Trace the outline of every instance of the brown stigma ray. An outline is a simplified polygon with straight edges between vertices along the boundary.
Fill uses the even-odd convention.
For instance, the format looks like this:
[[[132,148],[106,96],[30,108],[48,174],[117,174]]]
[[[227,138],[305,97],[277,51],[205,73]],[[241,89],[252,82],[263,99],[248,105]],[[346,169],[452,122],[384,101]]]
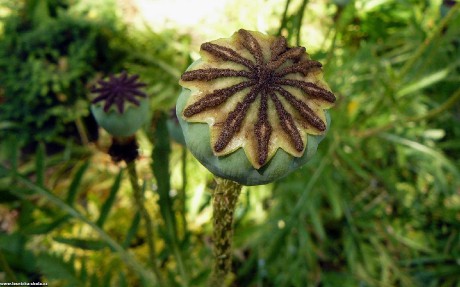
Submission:
[[[301,89],[302,90],[309,95],[317,98],[321,98],[331,103],[334,103],[336,99],[334,95],[330,92],[314,84],[314,83],[288,79],[278,79],[278,77],[275,81],[276,84],[281,85],[285,85]]]
[[[296,47],[290,49],[283,53],[278,56],[276,60],[273,60],[268,63],[267,68],[270,70],[274,71],[287,61],[289,60],[293,60],[295,61],[299,60],[300,57],[306,53],[306,52],[305,48],[301,47]]]
[[[316,61],[312,61],[308,61],[300,62],[292,65],[280,70],[275,73],[276,77],[282,77],[288,74],[297,73],[301,73],[302,75],[307,76],[310,71],[316,69],[320,68],[322,67],[321,63],[320,63]]]
[[[322,66],[319,62],[311,60],[303,47],[289,47],[284,37],[270,37],[257,32],[239,30],[233,37],[202,44],[201,48],[202,61],[181,76],[181,83],[184,87],[194,90],[183,112],[183,118],[197,122],[208,122],[209,117],[213,119],[210,128],[215,131],[211,140],[214,153],[219,156],[228,154],[240,147],[244,148],[252,165],[256,168],[264,166],[280,147],[297,158],[303,155],[306,145],[307,134],[322,134],[327,128],[324,112],[336,100],[334,94],[328,90],[320,75]],[[249,112],[251,105],[258,105],[255,113]],[[251,137],[254,144],[245,144]],[[230,83],[227,88],[222,88],[226,82]],[[277,141],[271,141],[275,133]],[[288,109],[283,105],[289,105]],[[275,108],[270,110],[270,106]]]
[[[271,55],[272,62],[273,61],[277,60],[279,55],[285,52],[288,48],[286,39],[283,37],[277,37],[270,47]]]
[[[199,80],[204,81],[208,81],[220,78],[231,77],[240,77],[251,78],[252,74],[247,71],[237,71],[229,69],[220,69],[210,68],[208,69],[204,69],[189,71],[184,73],[181,77],[182,80],[187,81]]]
[[[316,128],[321,131],[325,131],[326,129],[326,125],[314,112],[310,107],[303,102],[299,100],[290,93],[281,87],[275,87],[274,89],[280,93],[300,114],[303,118],[309,122],[310,124]]]
[[[258,149],[258,162],[261,166],[267,161],[268,155],[268,150],[270,138],[272,131],[272,127],[268,119],[268,104],[267,102],[268,98],[267,94],[263,91],[261,98],[261,102],[259,108],[258,120],[255,126],[254,131],[256,136]]]
[[[222,59],[225,60],[237,63],[245,66],[252,70],[254,69],[254,67],[253,63],[249,60],[241,56],[236,52],[226,47],[221,46],[216,44],[209,43],[205,43],[201,45],[201,49],[208,52],[213,55]]]
[[[261,47],[255,38],[248,32],[244,30],[240,30],[239,34],[240,33],[243,39],[242,45],[254,56],[256,62],[255,64],[259,66],[262,65],[264,61],[262,52]]]
[[[210,94],[207,95],[192,105],[191,105],[184,110],[184,116],[190,117],[203,111],[209,108],[212,108],[218,106],[226,101],[230,97],[236,93],[250,86],[254,85],[254,83],[249,81],[247,82],[243,82],[235,85],[228,88],[220,89],[216,90]]]
[[[303,141],[299,132],[295,124],[291,114],[286,111],[281,102],[275,94],[271,92],[270,96],[275,105],[276,111],[278,115],[280,123],[284,130],[289,136],[297,151],[303,151]]]
[[[245,97],[242,102],[238,102],[235,109],[231,112],[229,114],[225,122],[221,132],[217,141],[214,146],[214,149],[218,152],[222,151],[228,144],[231,140],[234,134],[238,132],[249,108],[252,102],[256,99],[258,91],[259,86],[255,86],[257,87],[252,88],[250,92]]]

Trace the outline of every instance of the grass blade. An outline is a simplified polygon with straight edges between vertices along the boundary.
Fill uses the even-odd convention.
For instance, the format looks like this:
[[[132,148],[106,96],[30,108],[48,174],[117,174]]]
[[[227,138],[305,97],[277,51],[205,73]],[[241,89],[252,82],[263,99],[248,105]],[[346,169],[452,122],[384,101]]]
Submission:
[[[434,161],[439,163],[443,165],[458,179],[460,179],[460,172],[456,166],[442,153],[420,143],[404,138],[397,136],[393,134],[388,134],[386,133],[381,135],[381,137],[389,141],[402,145],[406,146],[423,154],[430,156]]]
[[[84,284],[80,280],[74,267],[70,262],[64,261],[64,259],[56,255],[52,255],[44,253],[37,257],[38,261],[37,265],[42,273],[51,281],[58,280],[66,280],[66,286],[83,286]]]
[[[75,201],[78,190],[83,176],[85,172],[89,166],[89,161],[86,161],[77,171],[71,183],[67,196],[66,203],[70,205],[73,205]]]
[[[433,73],[413,83],[407,85],[403,88],[398,91],[396,97],[399,98],[409,94],[412,93],[416,92],[422,89],[432,85],[444,79],[448,76],[451,69],[447,68]]]
[[[179,246],[178,242],[177,227],[173,205],[174,204],[170,196],[170,185],[169,162],[169,156],[171,149],[166,122],[167,118],[165,114],[162,114],[159,118],[154,136],[155,144],[152,154],[153,162],[152,167],[158,186],[158,193],[160,197],[159,202],[160,210],[166,225],[167,233],[166,239],[168,240],[176,259],[180,274],[186,285],[188,281],[188,276]]]
[[[88,239],[74,238],[59,237],[54,237],[54,241],[71,246],[72,247],[84,250],[101,250],[108,246],[107,245],[104,241]]]
[[[132,223],[125,237],[125,239],[122,245],[124,248],[128,248],[131,242],[138,230],[141,218],[140,213],[141,212],[137,212],[134,217],[132,221]]]
[[[115,201],[117,192],[118,192],[120,185],[122,177],[122,171],[121,169],[113,184],[109,195],[107,199],[104,203],[101,209],[100,215],[96,223],[98,226],[102,228],[105,221]]]
[[[28,235],[32,235],[45,234],[52,232],[52,231],[68,221],[71,217],[70,216],[66,214],[66,215],[59,217],[51,222],[50,223],[46,223],[35,225],[31,225],[24,228],[23,229],[23,233]]]

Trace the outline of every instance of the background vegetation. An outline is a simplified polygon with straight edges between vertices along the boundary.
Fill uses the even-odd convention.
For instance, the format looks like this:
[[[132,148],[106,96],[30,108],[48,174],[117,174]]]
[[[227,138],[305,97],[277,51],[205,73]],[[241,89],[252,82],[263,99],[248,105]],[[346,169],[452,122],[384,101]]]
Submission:
[[[162,27],[152,25],[130,1],[1,0],[0,5],[0,233],[0,282],[47,282],[51,286],[153,286],[155,278],[149,268],[144,226],[133,203],[133,196],[124,167],[112,163],[106,152],[111,140],[104,131],[97,129],[89,113],[87,91],[100,77],[123,70],[139,74],[146,83],[155,116],[150,124],[137,134],[142,154],[138,164],[148,209],[154,220],[156,261],[169,286],[204,286],[211,267],[211,228],[210,191],[214,186],[213,177],[178,143],[169,139],[164,117],[173,106],[179,91],[178,77],[195,58],[201,42],[227,36],[242,27],[286,36],[291,44],[306,46],[313,59],[323,62],[326,79],[340,100],[332,111],[332,127],[315,158],[302,169],[273,184],[244,188],[237,210],[234,260],[235,286],[460,286],[460,5],[454,1],[426,0],[341,0],[229,1],[222,4],[221,17],[213,25],[210,13],[202,22],[181,26],[167,20]]]

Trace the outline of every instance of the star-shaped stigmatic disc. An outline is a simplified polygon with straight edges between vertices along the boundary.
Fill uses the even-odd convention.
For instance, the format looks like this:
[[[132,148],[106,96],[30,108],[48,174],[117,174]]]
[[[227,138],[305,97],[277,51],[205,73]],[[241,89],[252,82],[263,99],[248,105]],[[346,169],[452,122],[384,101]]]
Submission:
[[[216,156],[225,156],[242,147],[254,168],[258,169],[266,164],[276,152],[280,148],[295,157],[301,157],[305,150],[308,134],[317,135],[323,134],[327,129],[327,125],[324,110],[332,107],[336,99],[322,78],[321,63],[311,60],[304,47],[288,47],[285,37],[275,37],[241,29],[230,38],[213,41],[202,44],[200,54],[202,59],[193,65],[182,75],[180,84],[192,92],[182,115],[183,119],[189,122],[207,123],[210,127],[212,150]]]
[[[138,106],[141,104],[136,97],[145,98],[148,96],[140,88],[144,87],[147,85],[138,81],[139,75],[134,75],[130,76],[124,71],[118,76],[111,75],[108,80],[98,80],[99,87],[92,87],[91,92],[99,95],[91,101],[94,104],[105,101],[103,108],[105,112],[108,112],[111,106],[115,105],[120,113],[123,113],[125,109],[125,105],[128,103]]]

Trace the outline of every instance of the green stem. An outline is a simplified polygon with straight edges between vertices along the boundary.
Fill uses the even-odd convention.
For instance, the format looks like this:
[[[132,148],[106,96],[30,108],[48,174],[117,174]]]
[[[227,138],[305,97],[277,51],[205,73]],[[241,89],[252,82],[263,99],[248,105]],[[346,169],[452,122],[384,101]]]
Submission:
[[[176,259],[179,271],[182,277],[183,281],[181,284],[182,286],[187,287],[189,286],[189,281],[187,272],[184,262],[182,258],[182,254],[179,248],[179,247],[178,243],[176,239],[174,239],[173,244],[173,252]]]
[[[334,55],[335,50],[339,36],[343,33],[347,26],[352,20],[354,16],[355,12],[355,0],[353,0],[346,4],[344,9],[340,11],[340,13],[334,25],[334,29],[333,31],[331,44],[327,52],[326,58],[323,62],[323,67],[327,67],[331,61]]]
[[[231,273],[232,253],[233,221],[236,204],[241,191],[242,186],[239,184],[230,180],[224,179],[217,179],[218,183],[213,195],[212,203],[213,211],[213,248],[214,262],[213,271],[210,279],[209,286],[216,287],[230,286],[233,277]]]
[[[291,0],[286,0],[286,2],[282,17],[281,23],[279,29],[277,33],[278,36],[281,36],[283,28],[285,28],[286,24],[287,17],[287,13]]]
[[[154,241],[153,242],[154,236],[153,223],[151,218],[144,204],[144,196],[141,188],[138,182],[138,178],[135,165],[135,161],[127,162],[127,167],[131,184],[133,189],[135,202],[136,206],[142,217],[144,221],[146,229],[147,235],[147,242],[149,254],[149,259],[152,271],[153,271],[157,278],[158,284],[157,286],[166,286],[160,271],[156,263],[156,251]]]
[[[299,46],[301,41],[301,31],[302,23],[306,6],[309,1],[310,0],[304,0],[299,10],[298,11],[298,18],[296,36],[296,45]]]

